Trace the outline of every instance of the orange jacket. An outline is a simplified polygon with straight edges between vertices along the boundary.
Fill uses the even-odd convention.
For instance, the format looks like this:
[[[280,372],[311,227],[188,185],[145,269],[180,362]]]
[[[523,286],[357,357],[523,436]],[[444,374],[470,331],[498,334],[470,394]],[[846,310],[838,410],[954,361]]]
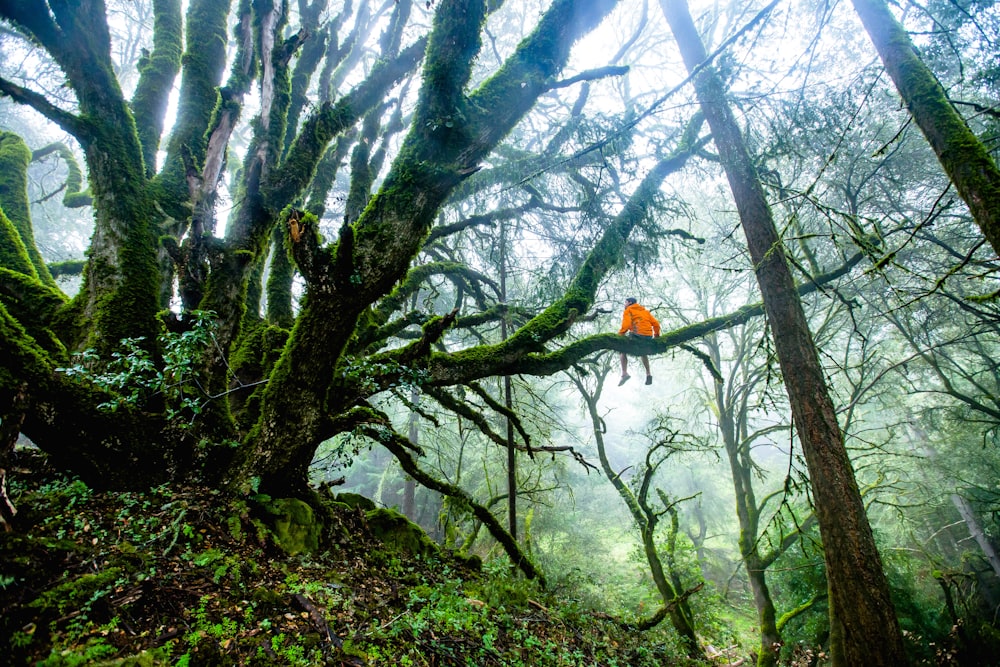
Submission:
[[[619,334],[624,334],[631,331],[633,333],[644,336],[660,336],[660,324],[656,318],[646,309],[637,302],[626,307],[623,314],[622,324]]]

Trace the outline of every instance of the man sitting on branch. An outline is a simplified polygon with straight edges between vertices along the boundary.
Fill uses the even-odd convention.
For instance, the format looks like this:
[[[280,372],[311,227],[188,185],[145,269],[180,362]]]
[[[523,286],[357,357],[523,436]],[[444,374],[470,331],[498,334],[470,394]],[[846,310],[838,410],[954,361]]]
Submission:
[[[619,334],[643,338],[660,337],[660,324],[656,318],[633,297],[625,299],[625,308]],[[621,378],[618,384],[620,386],[630,379],[627,369],[627,356],[623,351],[620,355],[621,369]],[[645,385],[652,384],[649,361],[647,355],[641,355],[640,360],[646,372]]]

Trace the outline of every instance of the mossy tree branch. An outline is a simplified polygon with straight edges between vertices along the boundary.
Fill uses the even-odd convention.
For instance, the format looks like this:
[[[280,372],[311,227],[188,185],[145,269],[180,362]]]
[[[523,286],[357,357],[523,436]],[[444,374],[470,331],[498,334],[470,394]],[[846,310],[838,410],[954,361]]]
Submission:
[[[193,443],[188,443],[186,455],[181,432],[170,429],[167,423],[145,412],[124,407],[112,413],[97,406],[114,398],[57,371],[52,359],[11,315],[6,307],[0,302],[0,338],[5,352],[0,357],[0,414],[10,409],[18,384],[27,383],[31,388],[24,411],[25,417],[22,430],[30,433],[37,442],[42,443],[55,464],[76,471],[88,484],[102,488],[141,488],[167,480],[190,450]],[[144,448],[135,448],[134,442],[144,442]]]
[[[568,368],[595,352],[610,350],[636,355],[659,354],[685,343],[689,343],[711,333],[735,326],[765,314],[763,302],[744,306],[728,314],[710,318],[670,331],[665,331],[656,339],[636,339],[611,333],[596,334],[573,341],[552,352],[533,352],[529,350],[502,350],[503,345],[481,346],[451,353],[436,353],[427,361],[426,368],[430,374],[430,382],[439,385],[464,384],[479,378],[500,374],[548,375]],[[798,287],[800,297],[809,294],[845,275],[865,257],[859,252],[837,269],[817,277]]]
[[[7,307],[9,311],[28,331],[42,345],[47,341],[53,341],[56,345],[44,345],[50,351],[55,350],[57,356],[65,353],[65,349],[48,330],[54,328],[60,309],[64,306],[68,299],[60,290],[40,282],[35,276],[0,265],[0,299]]]
[[[14,133],[0,131],[0,208],[14,228],[21,242],[21,247],[30,261],[30,270],[23,271],[31,276],[36,277],[49,287],[55,287],[55,281],[49,273],[35,242],[28,195],[27,172],[32,156],[31,151],[20,137]],[[5,254],[15,255],[20,254],[16,244],[5,250]]]
[[[776,621],[776,625],[779,632],[784,628],[787,623],[816,606],[820,602],[828,599],[828,595],[824,592],[817,594],[805,602],[789,610],[780,616]]]
[[[287,159],[275,170],[269,186],[268,201],[278,203],[291,201],[307,188],[319,162],[333,139],[355,124],[367,111],[380,102],[389,88],[414,70],[425,52],[427,43],[425,39],[420,39],[400,53],[398,57],[377,63],[365,81],[335,103],[325,102],[304,123],[289,151]]]
[[[287,116],[286,134],[282,144],[284,149],[291,145],[297,132],[300,116],[308,101],[307,94],[309,84],[327,49],[328,31],[321,28],[319,18],[327,4],[326,0],[312,0],[312,2],[304,1],[299,3],[301,28],[306,34],[300,55],[292,72],[290,84],[291,88],[290,101]]]
[[[186,33],[176,120],[166,144],[166,155],[163,167],[155,180],[159,204],[167,214],[179,221],[186,222],[191,214],[192,189],[188,179],[189,171],[201,172],[207,148],[206,139],[212,118],[220,102],[219,89],[226,63],[227,23],[231,0],[191,0],[185,17]]]
[[[34,269],[23,241],[17,229],[0,207],[0,268],[12,271],[37,279],[37,274]]]
[[[47,3],[48,12],[21,2],[0,3],[0,13],[27,32],[51,54],[65,75],[79,103],[79,122],[68,123],[68,128],[80,142],[86,154],[95,205],[95,228],[84,284],[77,298],[84,316],[93,323],[90,333],[100,350],[106,352],[124,336],[141,336],[150,341],[155,340],[158,291],[156,264],[156,234],[151,220],[152,204],[146,185],[142,152],[134,121],[117,81],[111,59],[111,39],[102,2]]]
[[[144,53],[138,64],[140,77],[131,101],[131,106],[138,130],[148,178],[155,174],[156,156],[163,132],[170,91],[181,66],[181,57],[183,48],[182,31],[182,13],[180,0],[154,0],[153,49],[151,53]]]
[[[32,152],[31,160],[34,162],[42,159],[54,152],[64,161],[67,171],[67,176],[64,187],[63,205],[68,208],[78,208],[92,205],[93,199],[89,189],[83,190],[83,174],[75,155],[71,149],[63,142],[54,142]]]
[[[51,103],[45,96],[0,77],[0,94],[6,95],[16,102],[32,108],[67,132],[75,136],[82,136],[85,130],[85,124],[79,117],[60,108]]]

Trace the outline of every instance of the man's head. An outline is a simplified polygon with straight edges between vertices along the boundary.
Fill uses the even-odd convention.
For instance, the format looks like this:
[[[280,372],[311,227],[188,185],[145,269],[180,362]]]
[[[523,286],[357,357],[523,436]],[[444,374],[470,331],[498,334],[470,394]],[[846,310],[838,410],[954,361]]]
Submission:
[[[625,301],[627,306],[630,305],[636,304],[637,302],[636,298],[632,297],[628,297]]]

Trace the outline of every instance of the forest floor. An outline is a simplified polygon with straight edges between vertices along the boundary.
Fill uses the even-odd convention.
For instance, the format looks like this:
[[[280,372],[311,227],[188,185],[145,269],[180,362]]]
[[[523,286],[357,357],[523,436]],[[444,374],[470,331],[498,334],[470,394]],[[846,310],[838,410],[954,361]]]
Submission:
[[[507,561],[484,566],[439,552],[425,539],[399,539],[372,525],[373,519],[387,514],[334,503],[323,549],[310,553],[291,554],[279,545],[273,527],[293,542],[309,543],[308,529],[260,497],[232,498],[210,489],[165,486],[142,492],[97,492],[50,469],[42,456],[20,451],[9,491],[18,508],[14,532],[0,533],[0,651],[14,665],[314,665],[493,665],[538,667],[580,665],[687,665],[661,629],[641,633],[600,611],[584,609],[562,590],[559,597],[511,573]]]

